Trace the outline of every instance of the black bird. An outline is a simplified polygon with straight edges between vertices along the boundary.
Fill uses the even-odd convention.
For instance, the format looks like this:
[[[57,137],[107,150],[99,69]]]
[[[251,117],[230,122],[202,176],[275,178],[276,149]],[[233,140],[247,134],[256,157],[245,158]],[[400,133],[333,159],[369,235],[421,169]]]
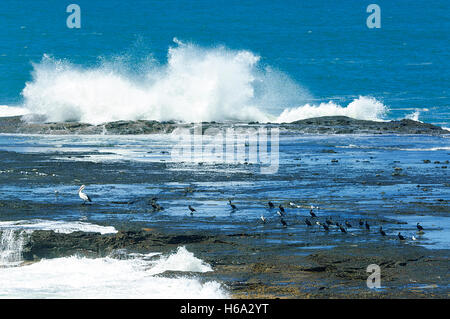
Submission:
[[[405,237],[400,234],[400,231],[398,234],[398,238],[401,240],[405,240]]]
[[[158,204],[154,202],[151,205],[153,209],[153,212],[155,212],[163,210],[164,208]]]
[[[340,226],[339,222],[335,222],[335,226],[340,227]]]
[[[382,236],[386,236],[386,233],[383,231],[381,226],[380,225],[379,231]]]
[[[329,225],[332,225],[333,223],[333,221],[331,219],[330,217],[330,219],[326,219],[326,223]]]
[[[231,200],[229,200],[229,205],[231,206],[232,210],[236,210],[237,208],[235,205],[231,203]]]
[[[197,211],[190,205],[188,207],[191,212],[191,214],[192,216],[193,212]]]
[[[306,217],[305,222],[305,224],[309,226],[312,226],[312,224]]]
[[[420,226],[418,222],[417,224],[417,228],[419,231],[423,231],[424,229],[421,225]]]
[[[280,218],[281,224],[282,222],[283,227],[287,227],[287,225],[286,221],[282,218]]]
[[[274,204],[270,201],[268,203],[270,209],[274,208]]]
[[[365,228],[368,230],[370,230],[370,226],[367,222],[366,220],[365,223]]]
[[[347,221],[345,221],[345,225],[349,228],[352,228],[352,225]]]
[[[284,214],[285,214],[285,210],[283,206],[280,204],[279,207],[280,211]]]
[[[363,223],[362,219],[359,220],[359,225],[362,226],[364,225],[364,221]]]
[[[317,217],[315,213],[313,211],[313,207],[311,207],[310,212],[311,217],[315,218],[316,217]]]
[[[321,224],[325,231],[329,231],[329,227],[325,224]]]
[[[339,229],[340,227],[341,232],[346,233],[347,233],[347,231],[343,226],[339,224]]]

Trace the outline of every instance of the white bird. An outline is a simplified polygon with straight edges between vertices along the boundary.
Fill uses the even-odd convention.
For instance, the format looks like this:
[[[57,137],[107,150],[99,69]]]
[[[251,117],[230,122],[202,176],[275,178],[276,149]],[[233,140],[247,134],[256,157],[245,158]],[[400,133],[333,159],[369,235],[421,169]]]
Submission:
[[[82,185],[79,190],[78,193],[79,197],[84,200],[83,204],[85,204],[87,202],[92,202],[91,198],[87,195],[88,194],[83,193],[84,188],[85,190],[85,185]]]
[[[262,215],[261,214],[261,219],[264,224],[267,222],[266,218]]]

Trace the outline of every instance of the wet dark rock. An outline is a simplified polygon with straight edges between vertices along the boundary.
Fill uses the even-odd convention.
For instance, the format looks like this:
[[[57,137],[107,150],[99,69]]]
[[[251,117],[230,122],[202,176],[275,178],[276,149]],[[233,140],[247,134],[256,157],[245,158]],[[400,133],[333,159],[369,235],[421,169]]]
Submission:
[[[130,251],[143,252],[148,252],[157,247],[159,249],[188,244],[197,243],[207,241],[212,237],[205,235],[195,234],[179,235],[181,234],[167,235],[152,232],[136,231],[120,231],[115,234],[104,234],[87,232],[59,233],[53,231],[37,230],[30,234],[25,243],[22,252],[24,260],[37,260],[43,258],[53,258],[78,254],[86,256],[105,256],[119,249],[126,249]]]
[[[290,123],[284,123],[280,124],[251,122],[251,124],[243,123],[224,123],[208,122],[202,123],[202,133],[211,128],[215,128],[232,127],[238,129],[246,130],[249,126],[254,127],[276,127],[285,130],[303,133],[338,134],[415,134],[438,135],[450,134],[449,132],[437,126],[408,119],[404,119],[399,121],[379,122],[353,119],[345,116],[327,116],[297,121]],[[102,134],[111,135],[142,134],[171,133],[177,128],[192,128],[193,123],[189,124],[185,123],[177,123],[173,121],[168,121],[160,122],[152,120],[122,121],[118,121],[97,125],[93,125],[85,123],[70,122],[56,123],[32,123],[23,121],[21,116],[0,118],[0,133],[56,134]]]
[[[440,127],[433,125],[408,119],[404,119],[399,121],[380,122],[372,121],[358,120],[343,116],[324,116],[326,117],[321,117],[297,121],[289,124],[294,125],[299,129],[307,130],[315,126],[320,126],[322,132],[327,131],[330,133],[339,134],[362,133],[379,133],[386,134],[390,133],[403,134],[426,134],[435,135],[448,134],[448,132]]]

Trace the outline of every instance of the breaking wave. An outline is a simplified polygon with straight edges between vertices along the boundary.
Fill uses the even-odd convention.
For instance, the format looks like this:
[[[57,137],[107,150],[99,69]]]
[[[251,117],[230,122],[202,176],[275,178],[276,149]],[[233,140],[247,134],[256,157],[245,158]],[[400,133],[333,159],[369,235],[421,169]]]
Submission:
[[[277,119],[277,122],[286,122],[288,123],[293,121],[316,117],[327,116],[345,116],[357,119],[379,121],[383,119],[389,109],[382,103],[371,97],[360,96],[359,98],[355,99],[345,107],[335,104],[334,102],[322,103],[318,105],[312,105],[308,104],[298,107],[284,110]]]
[[[0,222],[0,289],[0,298],[99,298],[103,299],[114,298],[170,298],[174,299],[199,298],[207,299],[214,298],[230,298],[229,293],[221,283],[211,280],[205,281],[189,273],[201,273],[214,271],[210,265],[196,257],[183,246],[178,247],[176,251],[166,255],[157,252],[142,254],[117,251],[119,258],[114,258],[114,251],[110,256],[99,258],[89,258],[75,255],[67,257],[44,259],[31,263],[23,263],[22,253],[28,234],[36,230],[51,230],[61,233],[70,233],[75,231],[98,232],[104,234],[117,232],[112,226],[103,226],[81,222],[72,222],[41,220]],[[171,275],[165,276],[166,271],[176,271],[180,273],[175,276]]]
[[[222,298],[229,298],[229,294],[218,281],[202,281],[195,277],[182,275],[170,277],[161,276],[161,272],[153,271],[152,263],[142,258],[115,259],[110,257],[98,258],[89,258],[77,256],[66,257],[40,260],[39,262],[18,267],[0,268],[0,298],[98,298],[102,299],[117,298],[143,298],[172,299],[201,298],[205,299]],[[167,258],[156,261],[160,269],[171,269],[173,265],[164,266],[164,262],[172,259],[179,259],[179,262],[191,262],[191,260],[178,257],[179,251]],[[181,265],[183,271],[199,272],[196,268],[191,269]]]
[[[29,113],[41,115],[40,117],[24,116],[30,120],[58,122],[73,121],[98,124],[120,120],[137,120],[141,119],[163,121],[171,120],[187,122],[216,121],[234,121],[289,122],[310,117],[334,115],[344,115],[360,119],[381,120],[388,108],[374,98],[361,96],[346,106],[341,106],[331,102],[315,105],[307,104],[313,99],[309,93],[287,75],[269,66],[264,66],[259,56],[247,50],[233,50],[222,46],[206,48],[174,39],[176,45],[169,48],[166,63],[161,64],[150,56],[142,62],[132,63],[124,57],[104,59],[95,67],[85,67],[74,65],[67,61],[44,55],[41,61],[33,64],[32,80],[26,84],[22,92],[24,102],[23,107]]]

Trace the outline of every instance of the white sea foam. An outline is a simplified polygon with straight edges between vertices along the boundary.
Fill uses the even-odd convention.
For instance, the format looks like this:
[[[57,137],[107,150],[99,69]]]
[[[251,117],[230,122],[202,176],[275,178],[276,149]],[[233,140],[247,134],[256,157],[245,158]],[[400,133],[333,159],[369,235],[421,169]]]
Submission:
[[[112,233],[116,233],[117,231],[114,227],[110,226],[102,226],[84,222],[78,221],[59,221],[36,219],[30,220],[6,221],[0,221],[0,231],[9,229],[16,230],[22,230],[27,232],[31,232],[35,230],[51,230],[60,233],[69,233],[77,231],[88,232],[97,232],[103,234]]]
[[[362,145],[358,145],[350,144],[348,145],[340,146],[336,146],[337,148],[358,149],[375,149],[384,150],[405,151],[445,151],[450,150],[450,147],[442,146],[433,147],[429,148],[413,148],[393,147],[372,146]]]
[[[229,298],[228,294],[220,283],[214,281],[202,282],[198,279],[184,276],[174,277],[153,276],[147,269],[150,263],[140,258],[125,259],[103,258],[88,258],[72,256],[70,257],[42,260],[36,263],[19,267],[0,269],[0,298],[98,298],[102,299],[113,298],[169,298],[173,299],[188,298]],[[170,256],[160,262],[163,263],[171,258]],[[172,266],[161,267],[167,269]]]
[[[345,116],[357,119],[378,121],[382,120],[388,110],[387,106],[374,98],[370,97],[360,96],[359,98],[355,99],[345,107],[339,105],[333,102],[321,103],[318,105],[314,105],[308,104],[294,108],[285,109],[280,115],[276,121],[280,123],[285,122],[289,123],[293,121],[316,117],[327,116]]]
[[[22,254],[24,239],[24,235],[23,231],[17,231],[14,229],[5,229],[1,231],[0,242],[0,267],[6,267],[15,266],[20,264],[22,260]]]
[[[185,247],[179,247],[176,253],[162,258],[156,262],[154,264],[151,268],[147,270],[152,275],[165,272],[166,271],[180,271],[203,272],[207,272],[212,271],[211,267],[200,259],[196,258],[193,253],[189,252]]]
[[[12,106],[4,105],[0,105],[0,117],[18,116],[22,116],[29,113],[29,112],[26,108],[18,106]]]
[[[144,254],[128,254],[128,258],[114,258],[114,253],[110,257],[100,258],[89,258],[77,256],[41,260],[31,264],[22,264],[22,252],[26,234],[38,229],[51,230],[63,233],[69,233],[75,231],[95,231],[103,233],[115,232],[114,228],[79,222],[58,222],[42,220],[0,222],[0,298],[229,298],[228,293],[221,284],[215,281],[202,282],[199,278],[184,276],[164,277],[163,273],[167,271],[192,272],[204,273],[212,270],[211,266],[195,256],[184,247],[179,247],[176,252],[165,256],[156,252]]]
[[[167,63],[160,64],[149,57],[144,63],[131,66],[120,57],[110,60],[103,59],[99,65],[92,67],[82,67],[45,55],[41,62],[33,64],[32,80],[26,84],[22,92],[25,107],[30,113],[43,115],[41,119],[54,122],[75,121],[97,124],[119,120],[177,120],[187,122],[216,121],[230,121],[289,122],[310,117],[332,115],[344,115],[361,119],[381,120],[388,107],[371,97],[359,97],[345,107],[331,102],[314,105],[306,104],[311,98],[308,92],[285,74],[271,67],[262,65],[259,55],[246,50],[232,50],[222,46],[206,48],[189,43],[183,43],[175,39],[176,45],[168,49]],[[37,120],[34,116],[28,120]]]
[[[57,221],[37,219],[31,220],[7,221],[0,221],[0,267],[8,267],[18,265],[22,263],[22,251],[26,235],[36,230],[51,230],[60,233],[71,233],[76,231],[89,232],[97,232],[103,234],[112,233],[116,233],[117,231],[113,226],[103,226],[77,221],[70,222],[64,221]]]
[[[416,111],[405,116],[405,119],[408,119],[416,121],[421,122],[419,119],[420,113],[419,109],[418,111],[417,109]]]

